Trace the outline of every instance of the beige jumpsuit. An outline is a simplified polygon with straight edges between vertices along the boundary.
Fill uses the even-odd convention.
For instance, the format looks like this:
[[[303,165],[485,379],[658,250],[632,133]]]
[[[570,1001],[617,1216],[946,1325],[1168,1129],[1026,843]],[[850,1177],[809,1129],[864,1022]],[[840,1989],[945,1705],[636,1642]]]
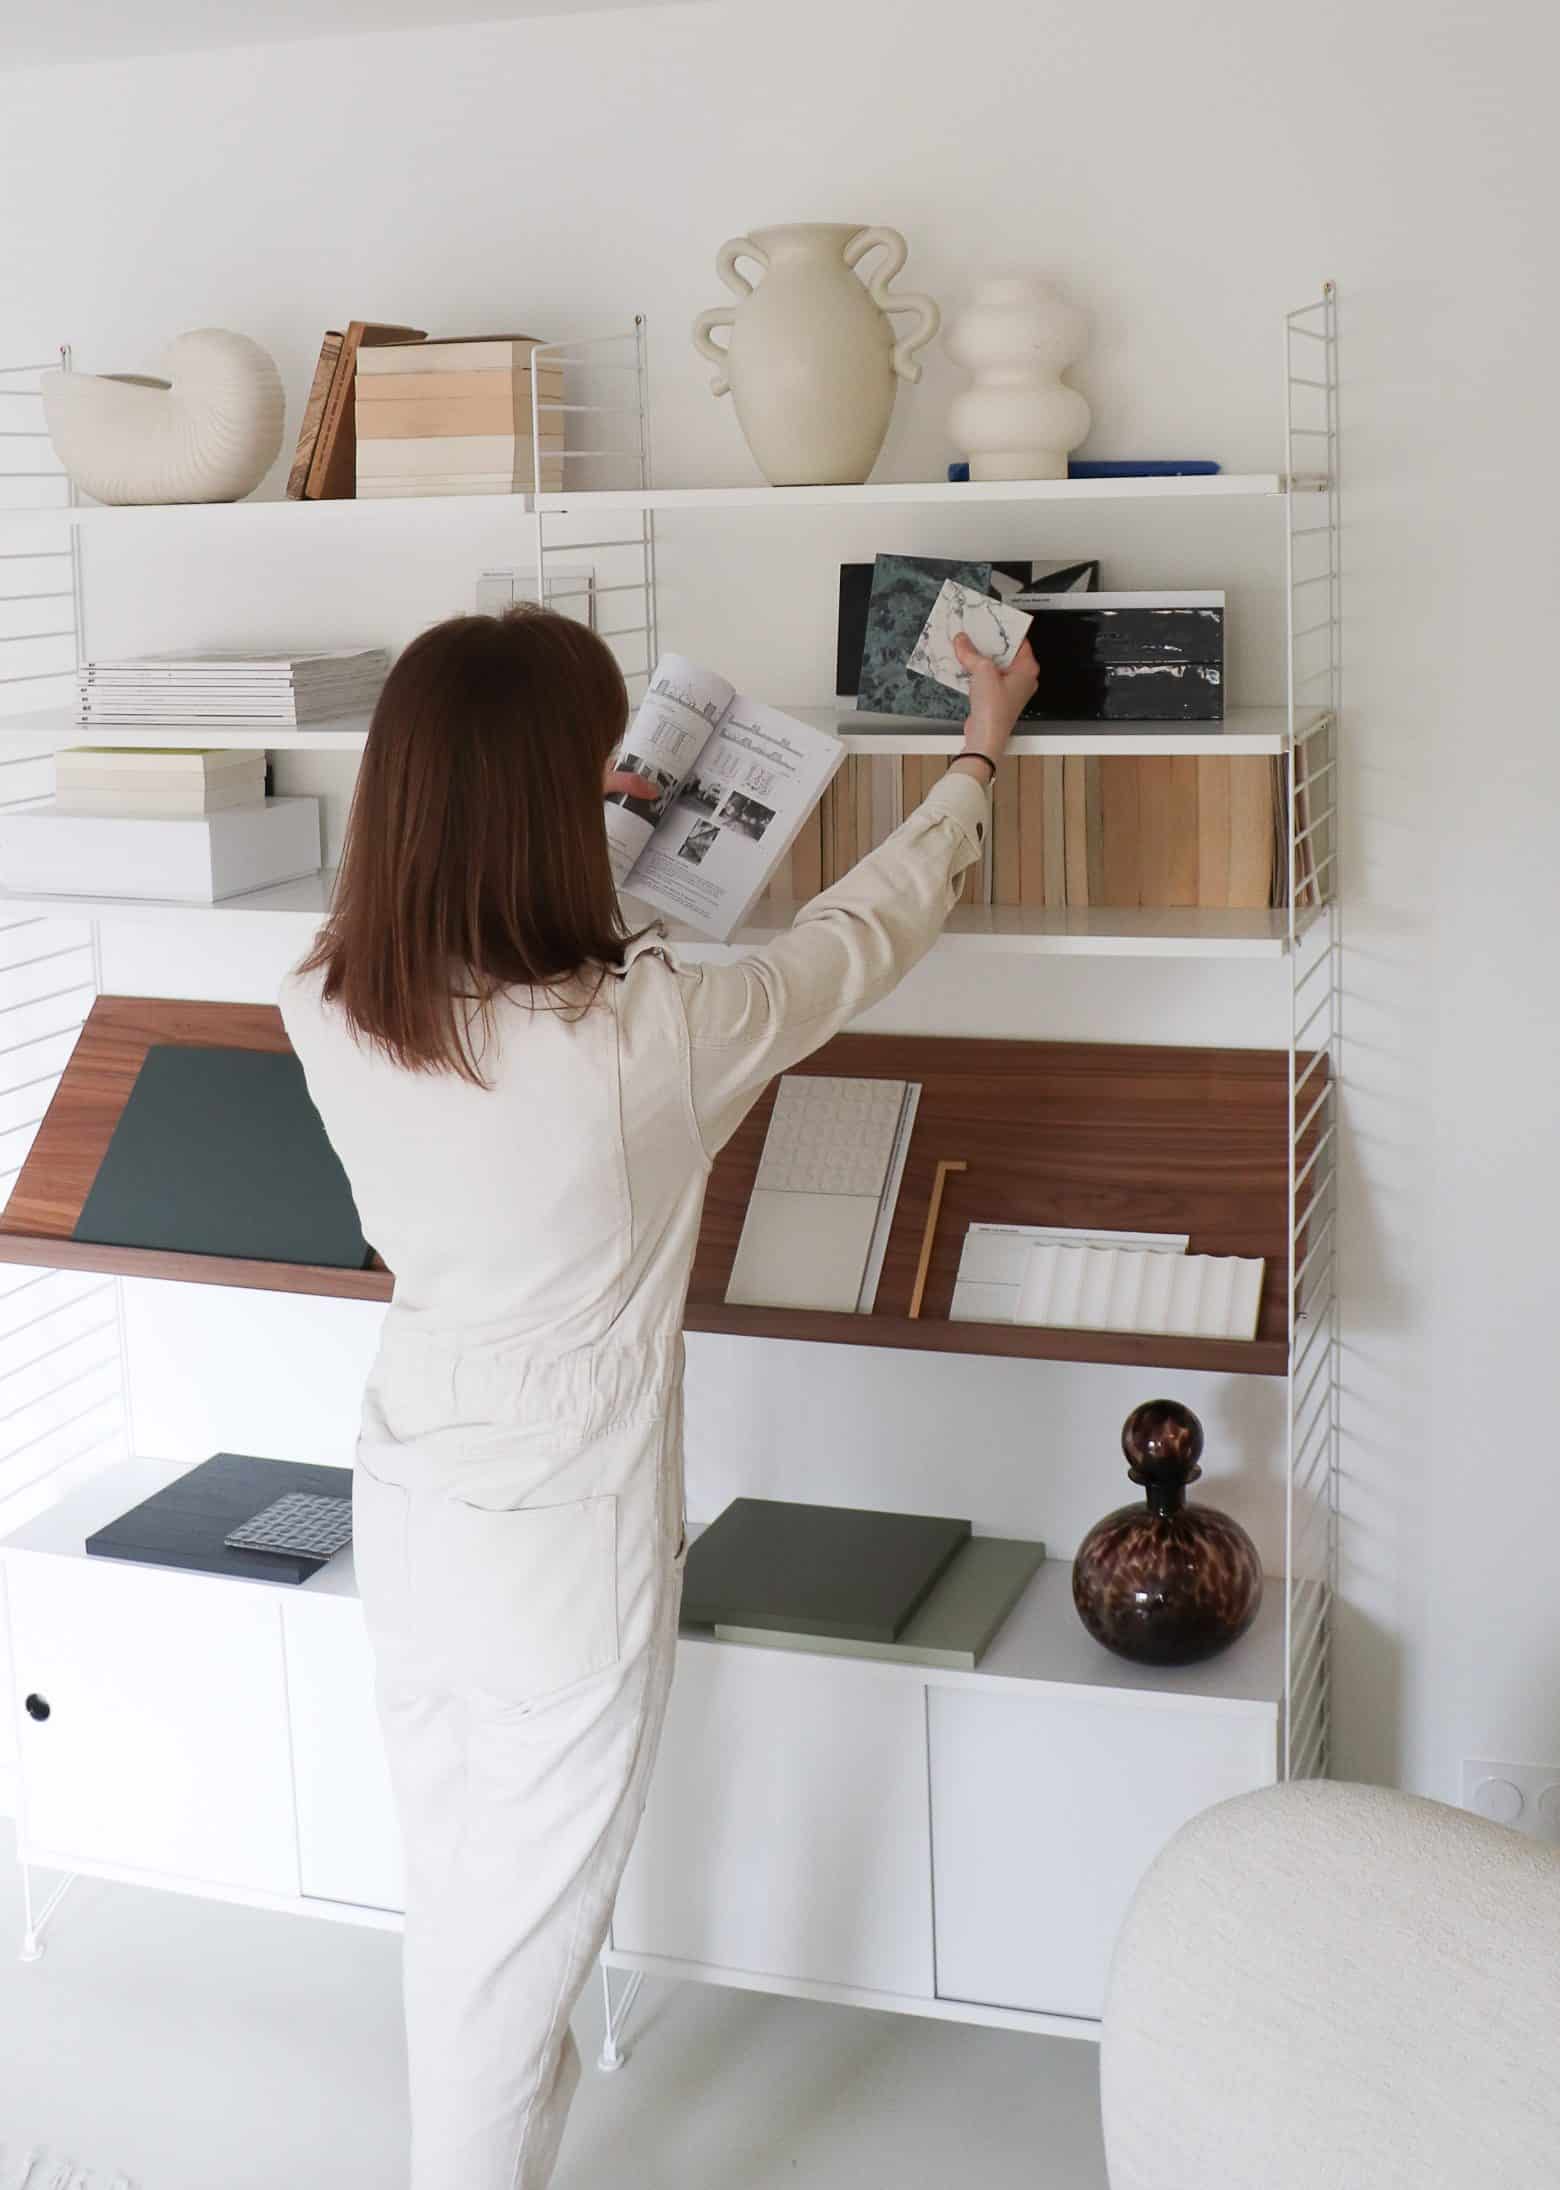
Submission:
[[[987,792],[961,772],[946,776],[896,834],[766,948],[731,964],[680,967],[654,937],[642,940],[589,1009],[569,1014],[515,995],[501,1002],[480,1089],[450,1074],[406,1072],[351,1036],[310,975],[284,984],[282,1013],[320,1113],[352,1183],[365,1233],[398,1277],[365,1400],[355,1479],[355,1559],[378,1669],[378,1699],[408,1863],[404,1975],[413,2133],[412,2190],[544,2190],[580,2069],[568,2019],[600,1948],[641,1811],[673,1669],[683,1534],[681,1317],[710,1163],[772,1076],[810,1053],[896,984],[936,938],[987,825]]]

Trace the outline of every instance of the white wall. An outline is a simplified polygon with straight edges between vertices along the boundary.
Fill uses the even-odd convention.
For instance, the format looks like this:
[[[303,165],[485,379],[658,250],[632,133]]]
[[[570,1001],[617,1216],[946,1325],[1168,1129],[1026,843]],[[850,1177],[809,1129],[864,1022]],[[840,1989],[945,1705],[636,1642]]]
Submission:
[[[1016,262],[1054,275],[1093,317],[1093,347],[1076,377],[1095,408],[1100,453],[1213,454],[1234,469],[1278,464],[1278,316],[1334,277],[1343,297],[1348,550],[1349,1225],[1345,1593],[1336,1708],[1343,1768],[1451,1795],[1463,1754],[1560,1760],[1560,1689],[1542,1449],[1556,1167],[1550,1146],[1557,1022],[1550,989],[1560,763],[1534,657],[1552,621],[1556,571],[1550,489],[1556,313],[1544,221],[1554,201],[1552,17],[1512,6],[1317,0],[1308,8],[997,0],[959,17],[927,0],[793,0],[783,9],[731,4],[49,72],[0,83],[0,190],[11,209],[0,352],[26,356],[68,338],[84,367],[137,368],[171,332],[211,322],[245,328],[275,349],[297,403],[321,328],[352,313],[407,317],[434,328],[597,329],[651,314],[658,470],[666,482],[752,477],[729,407],[714,405],[683,329],[716,300],[714,247],[749,224],[793,216],[894,222],[913,239],[910,279],[954,307],[980,272]],[[1113,1431],[1153,1378],[1029,1365],[703,1342],[694,1346],[692,1484],[704,1511],[732,1484],[967,1507],[983,1524],[1035,1528],[1063,1549],[1120,1490]],[[284,615],[324,636],[403,632],[462,597],[460,555],[395,520],[370,560],[327,518],[309,555],[266,526],[247,565],[194,548],[93,545],[97,642],[265,637]],[[304,1328],[289,1308],[240,1335],[228,1303],[136,1289],[141,1443],[342,1447],[340,1387],[361,1364],[370,1319],[343,1307],[311,1326],[295,1415],[283,1418],[271,1389]],[[825,695],[833,562],[907,539],[956,552],[972,528],[732,526],[712,556],[668,531],[662,632],[784,701]],[[921,972],[881,1018],[927,1029],[1275,1040],[1274,993],[1242,975],[1045,964]],[[1102,553],[1120,580],[1229,584],[1242,632],[1235,697],[1276,697],[1271,539],[1258,510],[1151,519],[1128,508],[1081,536],[1075,513],[982,528],[981,546]],[[1272,1539],[1273,1391],[1253,1383],[1174,1378],[1210,1422],[1210,1487]],[[884,471],[934,477],[949,453],[940,423],[957,375],[934,354],[922,388],[901,400]],[[111,982],[202,987],[215,975],[159,949],[108,955]],[[186,1387],[158,1400],[147,1367],[159,1345]],[[239,986],[273,977],[257,953]]]

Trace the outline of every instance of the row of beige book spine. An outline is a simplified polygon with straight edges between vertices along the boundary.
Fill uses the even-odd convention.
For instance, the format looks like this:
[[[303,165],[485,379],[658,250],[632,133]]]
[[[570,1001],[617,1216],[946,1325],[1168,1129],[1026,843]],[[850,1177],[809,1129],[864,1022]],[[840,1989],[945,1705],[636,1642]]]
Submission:
[[[960,903],[1059,909],[1094,907],[1267,909],[1286,901],[1287,774],[1284,761],[1261,756],[1009,756],[1001,762],[993,789],[993,823],[983,859],[966,870]],[[780,903],[799,904],[836,881],[914,811],[949,765],[944,755],[848,756],[777,873],[770,894]],[[1306,858],[1301,863],[1301,903],[1315,897]]]

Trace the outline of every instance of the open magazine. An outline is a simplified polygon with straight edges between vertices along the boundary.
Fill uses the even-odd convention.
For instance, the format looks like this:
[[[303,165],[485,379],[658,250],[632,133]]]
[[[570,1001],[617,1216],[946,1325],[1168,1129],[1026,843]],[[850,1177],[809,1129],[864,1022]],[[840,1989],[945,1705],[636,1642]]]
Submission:
[[[614,879],[622,893],[717,940],[727,940],[760,895],[841,763],[845,749],[838,738],[737,693],[722,677],[676,654],[661,657],[613,764],[644,777],[660,786],[654,802],[616,794],[607,800],[607,827]]]

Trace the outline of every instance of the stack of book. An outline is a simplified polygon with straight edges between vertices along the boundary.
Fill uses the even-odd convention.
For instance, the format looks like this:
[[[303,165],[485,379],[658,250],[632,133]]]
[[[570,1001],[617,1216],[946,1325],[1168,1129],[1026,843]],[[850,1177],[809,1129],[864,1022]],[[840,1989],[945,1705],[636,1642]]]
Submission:
[[[358,498],[558,491],[562,485],[562,367],[533,364],[536,337],[469,337],[361,348],[356,363],[356,473]],[[533,408],[533,381],[544,410],[539,465]]]
[[[685,1625],[711,1629],[719,1641],[973,1670],[1045,1560],[1041,1542],[975,1537],[967,1520],[739,1498],[691,1543],[681,1608]]]
[[[55,755],[55,812],[104,815],[201,815],[265,801],[267,754],[257,750],[85,747],[62,750]]]
[[[310,725],[371,710],[388,671],[389,657],[384,648],[346,648],[308,653],[219,651],[89,661],[77,671],[81,721],[97,726],[192,722],[273,724],[283,728]]]
[[[993,793],[993,819],[982,860],[965,871],[961,903],[1063,909],[1102,907],[1269,909],[1287,902],[1287,764],[1278,756],[1009,755],[1000,766]],[[800,904],[838,880],[912,813],[950,765],[947,755],[849,756],[778,870],[770,896],[780,906]],[[1309,845],[1302,847],[1301,903],[1313,898]]]

